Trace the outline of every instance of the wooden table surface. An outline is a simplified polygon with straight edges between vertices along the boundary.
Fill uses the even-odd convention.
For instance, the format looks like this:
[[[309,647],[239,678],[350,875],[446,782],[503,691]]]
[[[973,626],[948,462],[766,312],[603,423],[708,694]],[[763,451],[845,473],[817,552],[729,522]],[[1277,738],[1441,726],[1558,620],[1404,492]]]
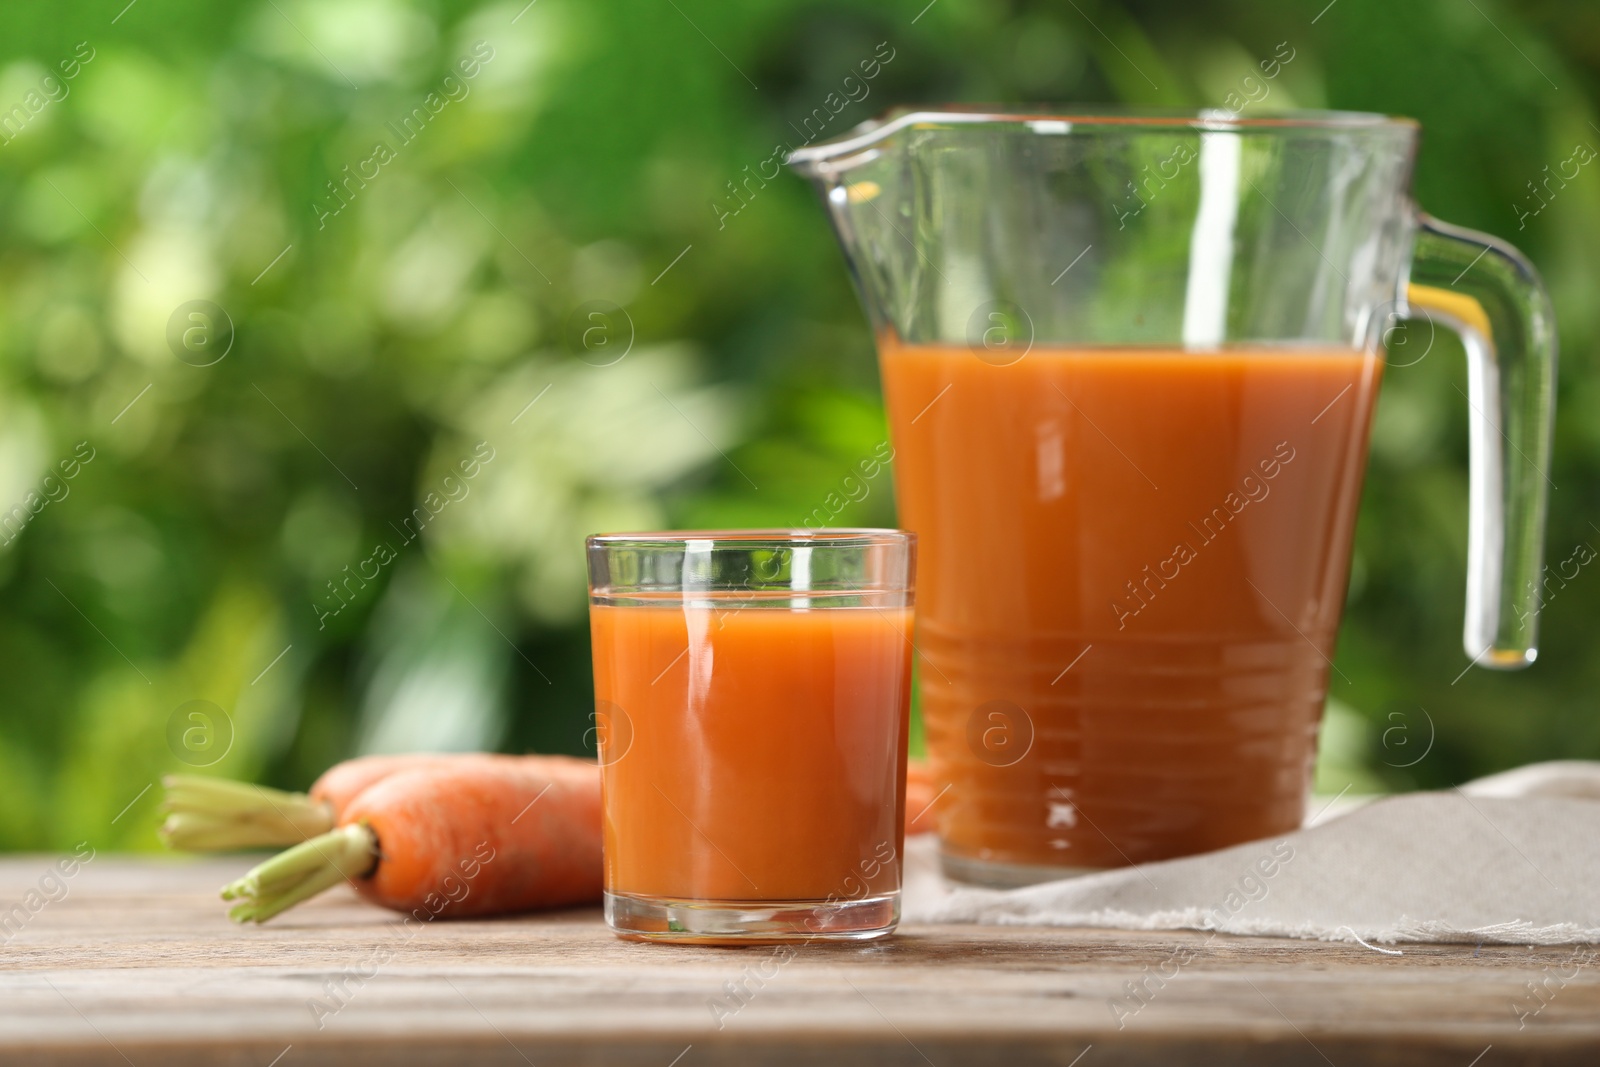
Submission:
[[[1464,945],[1406,946],[1398,957],[1355,946],[1189,934],[956,926],[907,926],[893,939],[865,946],[807,944],[781,962],[771,947],[728,950],[623,943],[611,937],[594,909],[512,919],[425,924],[408,938],[393,918],[342,889],[260,928],[229,924],[215,890],[243,868],[241,858],[189,862],[98,856],[0,944],[0,1063],[149,1065],[474,1064],[512,1065],[615,1064],[668,1067],[744,1064],[1006,1065],[1383,1064],[1453,1067],[1600,1063],[1600,970],[1587,950]],[[0,862],[0,916],[38,887],[52,857],[21,857]],[[1145,1003],[1129,998],[1127,983],[1143,981]]]

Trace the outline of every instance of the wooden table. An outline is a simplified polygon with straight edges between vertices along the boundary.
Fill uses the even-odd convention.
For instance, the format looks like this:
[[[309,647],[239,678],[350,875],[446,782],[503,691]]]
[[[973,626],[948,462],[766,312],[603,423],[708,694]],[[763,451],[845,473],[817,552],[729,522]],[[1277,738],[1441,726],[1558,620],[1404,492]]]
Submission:
[[[887,942],[858,946],[808,944],[780,965],[770,947],[727,950],[622,943],[607,934],[596,909],[505,920],[427,924],[407,938],[393,918],[341,890],[257,929],[228,923],[215,889],[243,869],[240,858],[186,862],[99,856],[70,879],[66,898],[43,905],[9,941],[0,930],[0,1063],[149,1065],[476,1064],[511,1065],[615,1064],[666,1067],[744,1064],[1025,1065],[1382,1064],[1452,1067],[1600,1063],[1600,955],[1572,964],[1573,948],[1406,946],[1401,957],[1349,946],[1279,940],[1067,929],[913,926]],[[25,857],[0,861],[0,915],[38,886],[51,858]],[[1148,979],[1180,946],[1194,957],[1165,983]],[[1141,981],[1150,991],[1133,1014],[1125,983]]]

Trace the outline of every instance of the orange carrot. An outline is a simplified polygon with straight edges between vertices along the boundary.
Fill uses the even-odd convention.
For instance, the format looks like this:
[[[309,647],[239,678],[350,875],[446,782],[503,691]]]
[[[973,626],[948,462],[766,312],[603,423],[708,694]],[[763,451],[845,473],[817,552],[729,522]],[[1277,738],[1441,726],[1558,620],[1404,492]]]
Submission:
[[[243,901],[229,912],[236,920],[261,922],[345,879],[368,901],[421,919],[506,913],[598,901],[602,884],[599,769],[579,774],[574,767],[504,759],[411,769],[382,778],[353,800],[339,818],[339,827],[270,859],[224,889],[223,898]]]
[[[329,806],[336,821],[353,801],[370,786],[395,774],[416,769],[429,769],[468,766],[476,762],[533,764],[551,773],[598,774],[595,760],[570,756],[534,754],[516,755],[468,752],[464,753],[420,753],[355,757],[341,762],[322,774],[308,791],[311,797]]]
[[[597,774],[593,761],[561,756],[509,756],[481,753],[417,753],[363,756],[341,762],[322,774],[307,793],[294,793],[204,776],[176,775],[165,777],[167,818],[159,832],[169,847],[196,852],[295,844],[334,828],[345,808],[369,786],[393,774],[416,769],[464,766],[479,762],[533,760],[556,772]]]
[[[565,757],[477,757],[425,761],[381,775],[376,760],[353,761],[363,766],[323,776],[334,783],[325,796],[338,795],[365,772],[377,779],[344,803],[335,827],[268,860],[222,890],[224,899],[242,901],[229,912],[239,922],[262,922],[342,881],[349,881],[367,901],[423,919],[507,913],[597,901],[602,889],[600,777],[596,763]],[[906,814],[908,835],[934,829],[933,811],[940,797],[927,763],[913,760],[908,767]]]
[[[496,757],[481,753],[409,753],[389,755],[369,755],[348,759],[327,770],[313,783],[308,792],[311,797],[328,805],[336,818],[364,790],[377,782],[394,774],[415,769],[446,766],[468,759]]]

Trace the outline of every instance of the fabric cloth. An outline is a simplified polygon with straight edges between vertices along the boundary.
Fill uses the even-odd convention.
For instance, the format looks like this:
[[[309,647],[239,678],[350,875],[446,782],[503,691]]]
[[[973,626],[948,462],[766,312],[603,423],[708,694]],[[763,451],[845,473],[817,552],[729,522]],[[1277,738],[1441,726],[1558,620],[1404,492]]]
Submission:
[[[1525,767],[1445,792],[1416,793],[1374,800],[1289,834],[1209,853],[1008,890],[989,890],[948,884],[939,874],[932,835],[909,841],[904,915],[907,922],[1085,926],[1149,930],[1182,929],[1385,944],[1403,941],[1538,944],[1600,942],[1600,763],[1566,761]]]

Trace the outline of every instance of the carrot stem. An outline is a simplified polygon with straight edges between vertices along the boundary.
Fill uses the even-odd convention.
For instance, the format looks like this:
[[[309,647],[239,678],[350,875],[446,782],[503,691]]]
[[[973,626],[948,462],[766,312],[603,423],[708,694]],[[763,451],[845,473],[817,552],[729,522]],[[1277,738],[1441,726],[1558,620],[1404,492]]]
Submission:
[[[223,900],[242,900],[228,912],[234,921],[261,923],[341,882],[370,874],[378,860],[378,845],[375,834],[366,825],[358,823],[338,828],[310,839],[259,864],[240,879],[224,887],[221,893]]]
[[[191,851],[214,851],[295,844],[332,829],[336,818],[330,805],[302,793],[292,793],[246,783],[189,775],[173,775],[162,779],[167,791],[163,809],[169,814],[159,833],[169,848]]]

